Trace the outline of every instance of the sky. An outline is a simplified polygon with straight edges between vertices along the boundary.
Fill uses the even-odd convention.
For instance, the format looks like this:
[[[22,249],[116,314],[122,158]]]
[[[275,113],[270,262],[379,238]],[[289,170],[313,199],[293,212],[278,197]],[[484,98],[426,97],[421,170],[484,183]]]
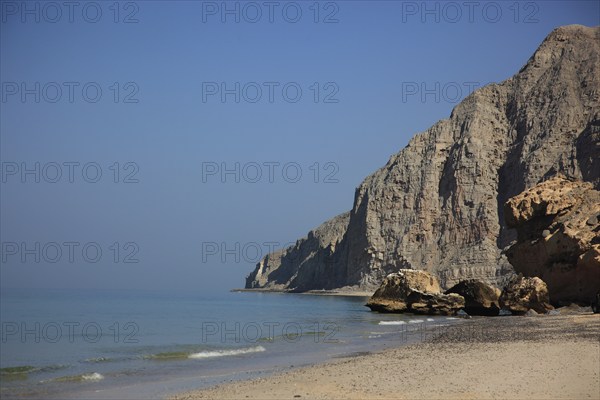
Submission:
[[[356,186],[407,144],[412,136],[451,114],[452,108],[475,88],[507,79],[520,69],[551,30],[565,24],[599,25],[600,5],[597,1],[478,1],[474,2],[342,1],[207,2],[203,1],[106,1],[54,2],[1,0],[0,5],[0,288],[117,289],[143,289],[196,291],[209,294],[240,287],[260,257],[272,249],[289,245],[329,218],[351,209]]]

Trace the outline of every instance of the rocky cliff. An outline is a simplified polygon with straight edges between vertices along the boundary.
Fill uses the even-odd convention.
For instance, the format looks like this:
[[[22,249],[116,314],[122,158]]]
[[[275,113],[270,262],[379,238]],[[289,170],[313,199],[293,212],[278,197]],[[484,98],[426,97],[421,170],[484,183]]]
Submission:
[[[348,212],[331,219],[309,233],[306,238],[299,239],[295,245],[266,255],[257,265],[255,269],[246,279],[246,288],[268,288],[276,290],[293,290],[300,291],[304,290],[340,287],[339,282],[346,281],[341,271],[334,267],[339,261],[336,246],[343,238],[348,226],[350,213]]]
[[[499,84],[492,84],[475,91],[453,109],[450,118],[439,121],[428,130],[417,135],[381,169],[365,179],[356,190],[352,211],[327,222],[290,248],[267,255],[247,278],[246,287],[298,290],[325,289],[353,286],[374,290],[388,273],[404,269],[422,269],[435,274],[443,287],[448,288],[463,279],[474,278],[493,283],[512,270],[502,252],[516,237],[514,230],[509,230],[504,222],[503,205],[508,199],[541,181],[558,173],[590,182],[598,189],[600,182],[600,29],[575,25],[557,28],[547,37],[521,70],[513,77]]]

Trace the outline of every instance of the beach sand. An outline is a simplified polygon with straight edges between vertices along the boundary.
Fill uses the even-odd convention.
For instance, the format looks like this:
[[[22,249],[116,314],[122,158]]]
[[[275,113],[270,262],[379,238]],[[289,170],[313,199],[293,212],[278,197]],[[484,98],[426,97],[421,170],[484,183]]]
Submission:
[[[176,395],[172,400],[217,399],[527,399],[600,399],[600,315],[588,315],[474,318],[426,339],[421,343],[388,350],[378,353],[339,359],[324,364],[293,369],[264,378],[228,383],[213,388]]]

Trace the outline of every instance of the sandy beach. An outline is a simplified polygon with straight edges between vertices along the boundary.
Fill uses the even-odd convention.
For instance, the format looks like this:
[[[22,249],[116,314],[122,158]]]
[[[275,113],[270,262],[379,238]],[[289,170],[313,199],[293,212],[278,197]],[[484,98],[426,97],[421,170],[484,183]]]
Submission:
[[[420,343],[384,351],[380,353],[345,358],[318,365],[289,370],[264,378],[229,383],[209,389],[175,395],[171,400],[218,399],[488,399],[600,399],[600,315],[585,314],[552,316],[475,318],[465,321],[454,328],[442,331]]]

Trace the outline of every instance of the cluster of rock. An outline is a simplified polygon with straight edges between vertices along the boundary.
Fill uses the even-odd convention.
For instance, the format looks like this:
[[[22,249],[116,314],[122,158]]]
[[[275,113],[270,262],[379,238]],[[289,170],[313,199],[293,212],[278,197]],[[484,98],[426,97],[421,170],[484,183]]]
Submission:
[[[462,310],[469,315],[496,316],[500,314],[501,309],[508,311],[512,314],[525,314],[532,309],[537,313],[546,313],[554,308],[549,301],[548,289],[543,281],[538,278],[527,278],[520,275],[511,279],[502,291],[484,282],[472,279],[461,281],[443,293],[436,277],[424,271],[418,270],[405,269],[387,276],[380,287],[369,300],[366,306],[373,311],[392,313],[408,313],[435,315],[453,315]]]
[[[466,279],[477,279],[485,283],[501,286],[513,271],[503,251],[516,237],[516,232],[505,223],[503,204],[511,197],[558,173],[588,182],[600,189],[600,32],[600,28],[573,25],[558,28],[551,33],[516,75],[501,83],[488,85],[475,91],[454,108],[450,117],[435,124],[428,130],[413,137],[405,148],[391,157],[386,165],[365,179],[356,190],[352,211],[327,222],[289,248],[267,255],[247,278],[245,288],[255,288],[302,291],[355,286],[374,291],[388,274],[403,269],[421,269],[436,275],[442,288],[449,288]],[[522,258],[528,251],[515,248],[513,259]],[[546,278],[554,296],[555,280],[549,274]],[[559,261],[552,256],[548,260],[560,269]]]
[[[587,305],[596,301],[597,294],[600,290],[600,191],[595,190],[590,183],[555,176],[508,200],[504,206],[507,225],[517,230],[517,240],[507,251],[508,259],[519,274],[510,279],[501,291],[485,282],[472,279],[464,280],[442,293],[437,278],[423,271],[405,269],[389,275],[367,304],[373,310],[383,312],[406,312],[436,314],[453,314],[462,308],[468,315],[499,315],[501,308],[515,314],[546,313],[554,308],[551,304],[560,305],[575,303]]]

